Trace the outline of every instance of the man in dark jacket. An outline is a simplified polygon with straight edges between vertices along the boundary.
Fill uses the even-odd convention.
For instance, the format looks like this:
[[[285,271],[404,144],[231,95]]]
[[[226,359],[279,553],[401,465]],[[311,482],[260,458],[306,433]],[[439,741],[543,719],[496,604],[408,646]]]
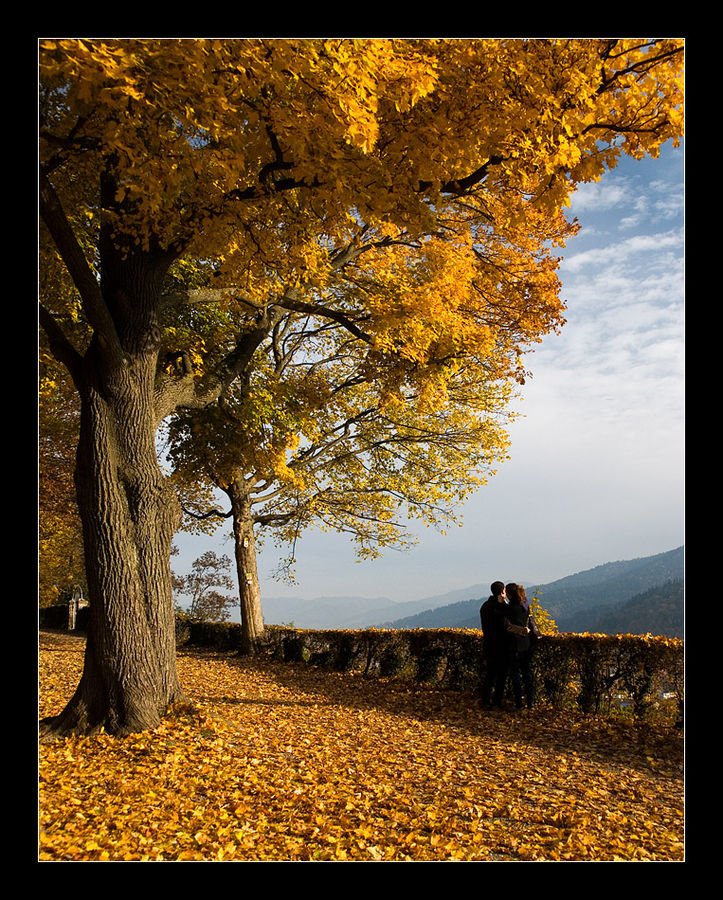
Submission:
[[[491,595],[480,609],[481,626],[483,633],[483,656],[485,660],[486,670],[482,686],[481,702],[483,706],[492,706],[501,707],[506,683],[510,659],[507,623],[509,619],[505,586],[502,581],[494,581],[491,586]]]

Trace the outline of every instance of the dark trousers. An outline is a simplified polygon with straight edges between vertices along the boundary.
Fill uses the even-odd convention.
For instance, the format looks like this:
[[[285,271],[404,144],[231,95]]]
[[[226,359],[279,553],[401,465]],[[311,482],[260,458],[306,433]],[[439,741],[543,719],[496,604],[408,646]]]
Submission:
[[[511,662],[510,671],[511,683],[515,704],[519,709],[522,705],[523,693],[527,707],[532,708],[534,701],[534,684],[531,663],[531,650],[515,653]]]
[[[509,667],[509,658],[505,656],[486,658],[486,669],[481,692],[481,700],[484,705],[494,704],[496,706],[501,706],[503,700]]]

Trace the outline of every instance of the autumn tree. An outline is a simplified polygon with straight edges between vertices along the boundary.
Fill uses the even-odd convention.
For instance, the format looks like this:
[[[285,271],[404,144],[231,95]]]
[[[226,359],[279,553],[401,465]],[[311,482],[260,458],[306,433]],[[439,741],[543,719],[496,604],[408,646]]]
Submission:
[[[578,182],[597,178],[625,152],[641,157],[682,134],[682,42],[673,40],[209,40],[66,40],[40,42],[40,177],[41,245],[63,262],[76,290],[76,311],[89,336],[82,343],[67,329],[53,299],[42,296],[40,319],[54,356],[66,365],[80,398],[81,414],[75,480],[83,533],[91,614],[83,676],[66,710],[45,726],[50,732],[106,730],[121,733],[152,727],[182,691],[176,673],[170,563],[171,540],[180,520],[179,502],[156,457],[155,436],[160,423],[179,408],[203,408],[254,373],[258,350],[288,313],[307,313],[368,337],[369,362],[384,379],[412,377],[447,356],[489,352],[514,380],[524,349],[564,322],[553,252],[574,230],[563,215],[570,193]],[[180,312],[205,298],[236,319],[235,335],[217,346],[185,343]],[[442,268],[459,265],[453,291],[440,294],[422,288],[432,246]],[[186,278],[188,264],[197,280],[191,291]]]
[[[69,393],[66,374],[51,360],[44,361],[41,369],[39,400],[39,602],[43,606],[63,601],[76,585],[85,589],[81,525],[76,504],[73,480],[73,462],[78,435],[79,407],[75,393]]]
[[[82,531],[76,500],[73,474],[80,419],[80,401],[67,371],[51,354],[45,335],[40,336],[38,424],[39,428],[39,605],[48,605],[65,600],[77,585],[86,591],[84,565]],[[75,296],[65,270],[54,255],[44,254],[40,266],[41,276],[40,291],[44,301],[53,307],[64,328],[82,344],[84,339],[83,328],[75,312]]]
[[[367,336],[351,334],[340,324],[305,314],[289,312],[258,349],[253,374],[217,403],[202,410],[180,410],[172,419],[168,431],[169,455],[186,512],[186,530],[214,530],[226,518],[232,518],[242,626],[242,650],[250,652],[264,631],[255,549],[258,530],[271,529],[278,545],[286,545],[289,554],[279,569],[290,574],[297,537],[312,523],[351,535],[361,558],[377,556],[385,546],[412,544],[403,514],[440,526],[453,519],[455,506],[493,472],[492,466],[506,454],[507,436],[502,427],[509,391],[507,359],[498,368],[495,355],[466,353],[462,361],[453,352],[382,378]],[[214,508],[211,487],[228,496],[228,512]],[[456,269],[445,268],[439,275],[447,282],[456,278]],[[425,272],[424,283],[429,289],[431,274]],[[207,317],[198,315],[200,329]],[[449,284],[434,287],[441,293]]]
[[[558,631],[557,623],[547,610],[543,607],[538,591],[532,597],[530,603],[530,611],[541,634],[556,634]]]
[[[226,555],[219,557],[212,551],[206,551],[192,563],[191,572],[181,576],[173,574],[173,588],[177,601],[185,599],[189,615],[203,620],[221,622],[230,619],[230,609],[234,604],[234,597],[222,591],[233,589],[233,583],[229,575],[230,560]]]

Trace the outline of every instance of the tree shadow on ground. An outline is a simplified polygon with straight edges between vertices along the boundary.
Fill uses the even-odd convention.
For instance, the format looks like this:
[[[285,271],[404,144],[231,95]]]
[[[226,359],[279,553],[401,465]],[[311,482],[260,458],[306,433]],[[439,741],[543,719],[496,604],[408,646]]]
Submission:
[[[221,654],[227,664],[262,674],[282,687],[312,695],[309,701],[199,697],[210,704],[215,702],[278,705],[334,705],[360,710],[377,710],[455,729],[470,736],[528,745],[557,754],[570,754],[607,767],[630,767],[650,775],[674,778],[683,777],[683,737],[680,732],[668,727],[610,717],[588,715],[572,710],[557,711],[545,706],[517,713],[511,704],[502,710],[482,710],[473,693],[439,689],[429,685],[352,673],[338,673],[299,663],[282,663],[263,657],[240,657],[232,654]]]

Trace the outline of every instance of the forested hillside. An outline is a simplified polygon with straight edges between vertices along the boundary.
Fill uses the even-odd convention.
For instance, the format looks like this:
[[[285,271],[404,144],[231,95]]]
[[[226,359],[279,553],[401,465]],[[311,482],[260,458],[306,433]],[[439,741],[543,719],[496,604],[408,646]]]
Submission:
[[[684,582],[679,579],[650,589],[600,616],[591,631],[608,634],[652,634],[684,638]]]
[[[561,631],[590,631],[591,618],[597,618],[600,610],[610,608],[652,588],[674,580],[682,580],[684,568],[683,546],[654,556],[623,561],[611,562],[564,578],[550,584],[533,588],[538,592],[544,606],[556,620]]]

